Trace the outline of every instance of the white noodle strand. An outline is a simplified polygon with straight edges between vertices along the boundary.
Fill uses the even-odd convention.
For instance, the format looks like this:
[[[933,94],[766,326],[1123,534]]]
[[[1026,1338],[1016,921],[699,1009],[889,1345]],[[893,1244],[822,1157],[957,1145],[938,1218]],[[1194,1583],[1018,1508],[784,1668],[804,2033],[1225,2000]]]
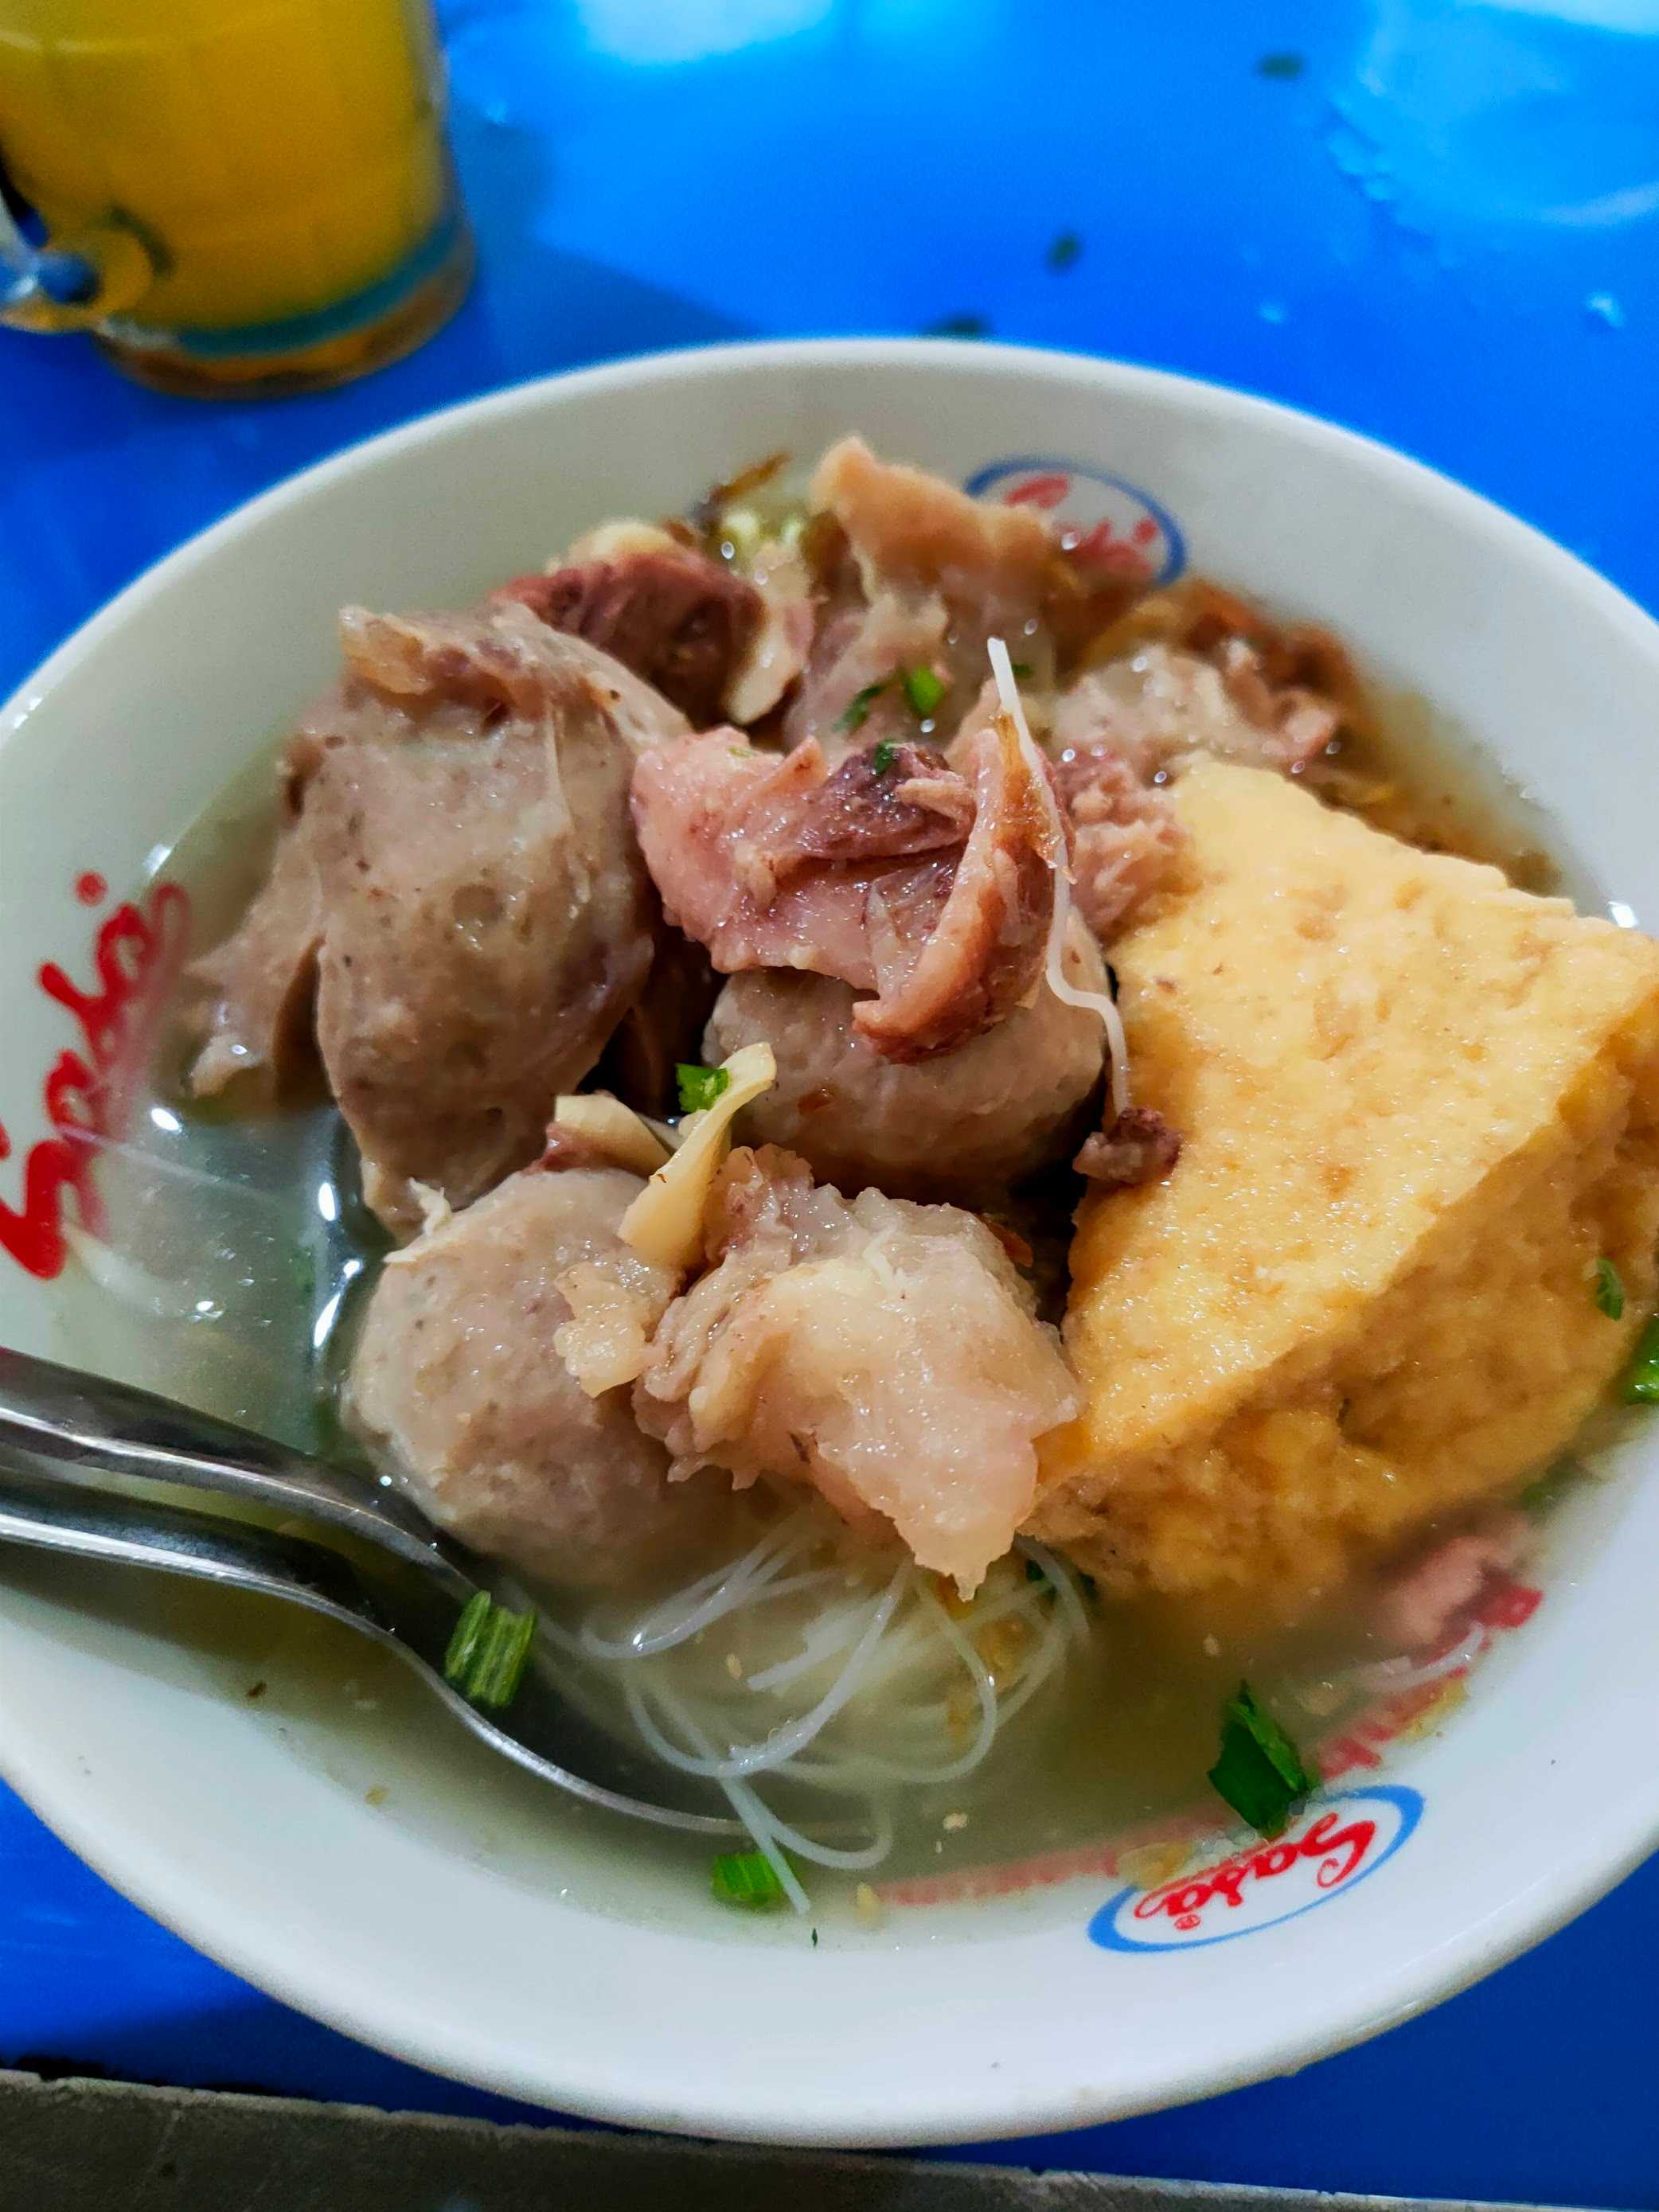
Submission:
[[[1119,1010],[1109,994],[1091,991],[1073,984],[1065,974],[1063,953],[1073,911],[1068,839],[1043,757],[1029,728],[1006,641],[994,637],[988,640],[988,650],[1001,707],[1012,723],[1042,802],[1054,850],[1054,900],[1045,954],[1045,973],[1050,989],[1062,1002],[1096,1013],[1105,1027],[1109,1046],[1111,1103],[1114,1116],[1122,1115],[1131,1104],[1127,1038]]]
[[[805,1893],[784,1871],[789,1858],[849,1873],[878,1866],[893,1847],[892,1794],[959,1782],[986,1762],[1004,1728],[1038,1695],[1091,1632],[1073,1571],[1044,1547],[1025,1544],[994,1568],[978,1595],[960,1614],[940,1601],[936,1578],[904,1559],[877,1582],[867,1567],[848,1566],[838,1524],[816,1501],[789,1514],[740,1555],[650,1605],[630,1623],[609,1600],[572,1634],[555,1638],[615,1686],[637,1741],[667,1765],[718,1784],[799,1910]],[[811,1791],[839,1808],[854,1807],[868,1839],[848,1846],[787,1820],[759,1795],[763,1783]],[[991,1664],[981,1647],[987,1632],[1005,1622],[1024,1632]],[[942,1757],[961,1725],[958,1701],[966,1688],[975,1721],[968,1742]],[[732,1641],[730,1649],[703,1640],[717,1622]],[[768,1729],[762,1715],[781,1704],[783,1715]],[[1046,1588],[1029,1573],[1028,1559],[1042,1570]],[[759,1638],[762,1660],[744,1668]]]

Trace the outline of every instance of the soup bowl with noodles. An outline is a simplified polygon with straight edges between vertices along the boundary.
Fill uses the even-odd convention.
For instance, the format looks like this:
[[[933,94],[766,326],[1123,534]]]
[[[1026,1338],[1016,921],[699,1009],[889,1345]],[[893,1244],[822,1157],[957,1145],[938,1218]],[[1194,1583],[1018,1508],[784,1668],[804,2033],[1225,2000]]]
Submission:
[[[753,1847],[724,1854],[558,1799],[453,1727],[398,1663],[318,1620],[21,1553],[0,1558],[0,1769],[64,1838],[137,1902],[256,1984],[355,2036],[457,2078],[600,2118],[730,2137],[858,2145],[949,2142],[1095,2122],[1279,2073],[1364,2037],[1488,1972],[1599,1896],[1659,1841],[1659,1634],[1645,1565],[1659,1549],[1659,1445],[1640,1389],[1653,1285],[1650,808],[1659,629],[1570,556],[1469,493],[1363,440],[1265,403],[1146,370],[995,346],[865,341],[716,349],[561,377],[455,408],[331,460],[230,517],[134,585],[36,672],[0,722],[1,1115],[0,1341],[145,1383],[405,1479],[440,1521],[521,1570],[541,1609],[535,1660],[653,1752],[724,1787]],[[610,806],[636,903],[592,909],[592,960],[623,981],[575,1061],[538,1067],[554,1129],[422,1166],[438,1119],[367,1088],[329,964],[353,926],[327,879],[282,1019],[317,1030],[307,1075],[273,1102],[201,1078],[204,1050],[252,1051],[222,958],[372,738],[338,720],[337,616],[471,607],[519,672],[465,729],[413,623],[347,628],[354,714],[371,694],[426,760],[555,713],[568,809]],[[447,1423],[413,1325],[499,1311],[557,1250],[562,1345],[507,1360],[571,1465],[614,1413],[689,1516],[644,1583],[617,1583],[573,1518],[544,1593],[513,1515],[490,1522],[452,1479],[479,1407]],[[786,655],[791,609],[755,583],[763,545],[801,566],[799,655],[769,693],[758,650],[703,704],[567,580],[642,559],[715,562]],[[927,1000],[937,933],[891,978],[899,883],[938,921],[998,823],[997,866],[1039,916],[1029,969],[959,1036],[960,977]],[[599,1054],[660,957],[659,900],[721,994],[673,1100],[595,1107],[647,1079]],[[753,908],[697,902],[781,761],[824,800]],[[922,575],[861,534],[857,499],[890,460],[1024,521],[967,525],[947,501]],[[1040,520],[1073,612],[951,599],[981,544],[1036,546]],[[863,937],[832,962],[819,894],[856,847]],[[450,908],[411,992],[495,925],[489,902]],[[951,1091],[1000,1052],[1013,1065],[991,1136]],[[319,739],[277,805],[271,747],[299,724]],[[1066,738],[1066,701],[1090,702],[1120,766]],[[843,650],[880,616],[897,640],[855,685]],[[834,656],[842,686],[805,732],[787,722]],[[481,1338],[462,1332],[458,1373],[500,1411]],[[1159,752],[1146,734],[1178,678],[1187,738]],[[723,1430],[710,1412],[734,1373],[765,1370]],[[1117,906],[1126,853],[1172,869]],[[792,973],[779,919],[821,933]]]

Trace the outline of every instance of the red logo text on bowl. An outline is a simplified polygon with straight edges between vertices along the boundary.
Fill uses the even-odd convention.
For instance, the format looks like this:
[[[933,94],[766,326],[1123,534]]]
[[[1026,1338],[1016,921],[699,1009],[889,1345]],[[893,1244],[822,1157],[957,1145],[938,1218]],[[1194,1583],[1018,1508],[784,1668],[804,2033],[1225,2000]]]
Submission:
[[[1081,462],[1057,457],[1021,456],[990,462],[968,479],[965,488],[971,495],[1033,508],[1045,516],[1062,548],[1079,563],[1132,582],[1159,586],[1173,581],[1185,568],[1184,538],[1173,515],[1147,491],[1127,479]]]
[[[48,1280],[60,1273],[67,1256],[66,1205],[72,1197],[81,1224],[95,1232],[100,1218],[93,1172],[101,1140],[122,1134],[132,1080],[142,1071],[169,991],[182,963],[189,932],[189,901],[181,887],[165,882],[155,884],[143,901],[119,904],[94,933],[90,986],[80,985],[54,961],[38,969],[37,984],[70,1018],[78,1035],[77,1044],[60,1051],[42,1083],[42,1105],[51,1133],[29,1147],[21,1164],[20,1205],[0,1200],[0,1250],[35,1277]],[[106,892],[104,879],[88,872],[76,879],[76,896],[85,904],[96,904]],[[0,1162],[9,1158],[12,1147],[7,1130],[0,1124]]]
[[[1089,1924],[1090,1939],[1105,1949],[1161,1952],[1229,1940],[1299,1916],[1354,1887],[1390,1858],[1409,1838],[1420,1820],[1424,1801],[1419,1792],[1401,1784],[1379,1784],[1316,1801],[1282,1838],[1252,1846],[1153,1888],[1127,1887],[1107,1900]]]

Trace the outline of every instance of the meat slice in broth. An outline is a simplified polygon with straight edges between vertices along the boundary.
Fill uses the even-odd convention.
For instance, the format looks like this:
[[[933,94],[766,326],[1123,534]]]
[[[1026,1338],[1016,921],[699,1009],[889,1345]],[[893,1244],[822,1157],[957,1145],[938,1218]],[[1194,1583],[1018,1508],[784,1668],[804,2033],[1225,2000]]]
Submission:
[[[977,501],[938,477],[906,465],[881,463],[860,438],[848,436],[825,453],[811,480],[811,501],[818,515],[839,533],[840,556],[828,565],[818,625],[804,678],[785,723],[792,744],[812,736],[833,745],[836,723],[861,691],[908,668],[927,666],[945,684],[929,733],[942,738],[955,731],[979,693],[989,635],[1010,638],[1018,656],[1047,668],[1051,651],[1042,618],[1057,560],[1057,549],[1042,520],[1030,510]],[[903,711],[896,695],[879,703],[887,717]]]
[[[267,883],[232,939],[198,964],[212,1003],[191,1085],[208,1094],[244,1073],[278,1085],[309,1042],[298,1012],[315,981],[314,1036],[331,1087],[362,1152],[366,1195],[389,1227],[404,1235],[418,1225],[417,1182],[462,1206],[538,1155],[555,1097],[584,1078],[642,988],[652,957],[657,907],[629,821],[628,792],[636,748],[685,733],[678,714],[593,646],[550,629],[521,608],[505,605],[473,615],[403,620],[349,610],[342,620],[346,679],[306,717],[287,755],[294,811]]]
[[[1035,1319],[1032,1294],[993,1232],[974,1215],[949,1206],[920,1206],[868,1189],[852,1201],[814,1183],[804,1162],[774,1148],[734,1151],[717,1182],[705,1224],[711,1267],[664,1316],[634,1395],[640,1424],[665,1442],[678,1474],[717,1464],[743,1484],[759,1479],[816,1487],[848,1522],[877,1534],[890,1525],[919,1563],[972,1589],[1011,1543],[1036,1496],[1036,1438],[1069,1418],[1077,1399],[1054,1334]]]
[[[930,927],[921,930],[881,884],[872,887],[869,924],[878,996],[854,1017],[862,1032],[887,1056],[905,1060],[951,1048],[988,1030],[1030,997],[1040,977],[1055,901],[1055,869],[1066,857],[1053,849],[1048,794],[1007,719],[1000,716],[988,726],[959,738],[954,754],[973,781],[975,819],[947,893]]]
[[[912,1062],[896,1062],[880,1054],[854,1024],[854,994],[843,981],[816,975],[772,971],[735,975],[720,993],[703,1041],[703,1058],[716,1063],[746,1044],[764,1041],[772,1046],[778,1070],[775,1086],[746,1109],[744,1127],[757,1141],[785,1146],[805,1158],[819,1178],[852,1193],[872,1182],[890,1194],[921,1198],[989,1196],[1075,1152],[1103,1075],[1105,1047],[1103,1026],[1094,1012],[1066,1005],[1044,988],[989,1030],[949,1051]],[[1103,963],[1087,930],[1075,924],[1066,948],[1066,972],[1081,988],[1104,990]]]
[[[1199,753],[1249,766],[1288,770],[1301,767],[1323,750],[1340,727],[1340,714],[1333,703],[1300,689],[1276,689],[1268,684],[1255,649],[1236,638],[1218,647],[1218,663],[1164,643],[1155,643],[1083,674],[1058,702],[1052,743],[1062,757],[1071,749],[1105,744],[1121,756],[1144,783],[1182,756]]]
[[[1164,790],[1143,781],[1129,758],[1108,742],[1090,743],[1062,750],[1054,765],[1054,782],[1072,830],[1074,902],[1100,942],[1108,944],[1149,897],[1174,878],[1186,840]]]
[[[748,670],[750,652],[769,613],[783,629],[768,635],[779,654],[787,650],[787,616],[780,607],[769,608],[760,587],[720,562],[642,526],[633,541],[623,541],[610,556],[597,554],[506,583],[494,596],[522,603],[551,627],[599,646],[654,688],[702,729],[725,718],[725,696],[741,670]]]
[[[866,599],[852,562],[839,563],[838,576],[819,596],[813,635],[797,690],[783,717],[782,736],[787,745],[817,742],[831,758],[883,739],[914,736],[918,726],[896,679],[911,669],[937,670],[942,659],[951,616],[938,593],[879,591],[872,602]],[[939,726],[953,726],[957,717],[940,702]]]
[[[1184,762],[1200,755],[1287,773],[1297,773],[1326,750],[1343,722],[1340,702],[1271,675],[1275,659],[1238,635],[1211,638],[1209,657],[1159,637],[1081,675],[1057,702],[1050,740],[1056,783],[1073,833],[1076,904],[1103,943],[1128,924],[1146,899],[1177,879],[1184,838],[1165,788]],[[1189,613],[1187,626],[1206,638],[1211,627]]]
[[[636,1427],[624,1384],[642,1358],[647,1338],[673,1297],[678,1279],[629,1252],[615,1232],[642,1180],[618,1170],[580,1168],[560,1173],[530,1169],[431,1229],[387,1261],[370,1299],[347,1387],[348,1421],[437,1524],[476,1549],[550,1583],[607,1587],[629,1582],[696,1542],[720,1508],[720,1486],[706,1479],[671,1484],[666,1452]]]
[[[814,740],[779,759],[718,732],[643,755],[635,771],[632,804],[642,848],[669,919],[705,946],[722,972],[771,968],[834,976],[863,994],[852,1017],[860,1032],[890,1059],[906,1060],[950,1049],[990,1028],[1029,996],[1040,971],[1054,895],[1046,821],[1030,788],[1030,769],[1002,730],[988,726],[969,742],[960,770],[926,747],[884,742],[831,767]]]
[[[878,773],[873,751],[854,754],[834,769],[814,741],[783,757],[751,747],[732,731],[682,741],[641,757],[634,774],[633,811],[647,861],[671,921],[708,948],[717,966],[728,972],[752,965],[810,966],[874,984],[865,929],[865,908],[870,884],[899,864],[952,862],[965,844],[975,807],[971,791],[938,754],[916,745],[892,753]]]

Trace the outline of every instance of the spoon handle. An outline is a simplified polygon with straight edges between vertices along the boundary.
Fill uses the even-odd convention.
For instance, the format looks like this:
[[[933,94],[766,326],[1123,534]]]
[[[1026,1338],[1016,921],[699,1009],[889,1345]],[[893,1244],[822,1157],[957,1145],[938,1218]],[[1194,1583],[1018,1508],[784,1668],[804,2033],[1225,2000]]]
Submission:
[[[370,1493],[316,1461],[256,1433],[133,1387],[82,1372],[20,1352],[0,1348],[0,1445],[23,1455],[35,1470],[82,1486],[99,1475],[131,1476],[261,1503],[290,1512],[301,1512],[441,1575],[447,1565],[433,1536],[413,1508],[396,1492]]]
[[[151,1569],[297,1602],[382,1635],[386,1630],[347,1562],[325,1547],[257,1526],[131,1498],[61,1487],[9,1474],[0,1477],[0,1540],[118,1565]]]

